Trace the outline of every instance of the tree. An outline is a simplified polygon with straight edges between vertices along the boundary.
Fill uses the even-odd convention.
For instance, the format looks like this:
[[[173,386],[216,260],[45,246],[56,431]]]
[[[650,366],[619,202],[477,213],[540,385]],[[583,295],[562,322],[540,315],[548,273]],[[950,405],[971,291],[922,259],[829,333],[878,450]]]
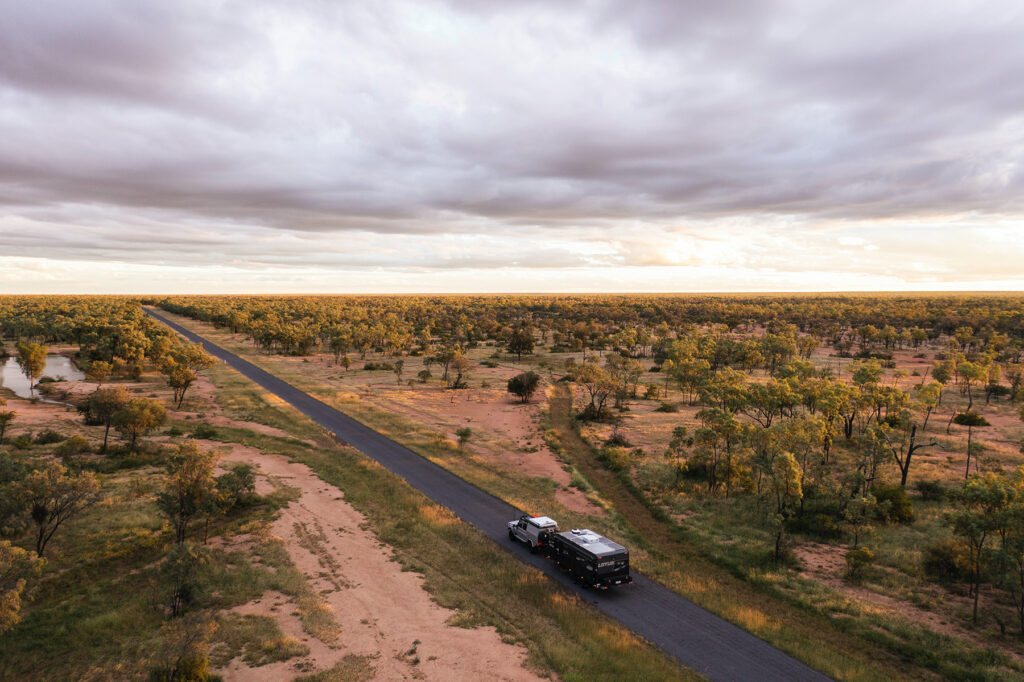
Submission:
[[[0,410],[0,444],[3,443],[5,431],[8,426],[16,417],[17,413],[13,411],[4,411]],[[5,403],[0,402],[0,406]]]
[[[664,454],[672,463],[675,475],[674,483],[674,487],[678,488],[683,473],[686,469],[686,448],[692,446],[693,442],[693,438],[689,437],[687,428],[682,426],[678,426],[673,429],[672,438]]]
[[[111,363],[99,360],[94,360],[89,365],[85,373],[87,380],[97,384],[97,388],[101,387],[104,381],[108,378],[112,371],[113,367]]]
[[[971,586],[971,593],[974,597],[973,612],[973,621],[977,623],[977,617],[980,589],[986,557],[985,552],[986,543],[1004,519],[1004,512],[1011,498],[1011,490],[1002,479],[992,474],[987,474],[969,479],[962,490],[953,495],[959,508],[947,515],[946,522],[967,546],[968,550]]]
[[[929,418],[933,411],[939,404],[941,400],[942,388],[942,384],[937,381],[933,381],[919,386],[916,390],[916,395],[919,405],[925,412],[925,418],[922,424],[922,432],[926,431]]]
[[[963,385],[963,389],[968,397],[968,404],[966,412],[970,413],[973,406],[973,386],[987,378],[988,374],[988,369],[986,365],[979,363],[973,363],[968,361],[964,361],[958,365],[958,371]]]
[[[744,434],[744,429],[733,413],[717,408],[708,408],[696,413],[702,425],[694,434],[695,449],[691,459],[704,463],[707,472],[709,493],[713,495],[720,484],[724,484],[727,498],[731,492],[732,485],[736,477],[735,451]]]
[[[762,490],[762,497],[770,502],[768,521],[774,535],[774,557],[777,561],[782,557],[783,541],[786,521],[796,510],[803,497],[802,478],[799,465],[791,452],[782,452],[773,458],[766,468],[765,485]]]
[[[42,375],[45,369],[47,358],[47,348],[43,344],[20,342],[16,346],[18,353],[17,361],[26,376],[30,379],[30,384],[34,384]]]
[[[582,386],[589,396],[589,403],[581,414],[581,418],[590,420],[602,418],[606,412],[605,405],[615,389],[615,384],[605,371],[591,362],[586,362],[574,368],[572,375],[573,380]]]
[[[39,573],[42,565],[42,560],[5,540],[0,540],[0,637],[20,621],[21,608],[28,581]]]
[[[166,420],[166,412],[162,404],[155,400],[144,398],[130,399],[126,405],[113,414],[112,421],[113,426],[122,436],[130,441],[129,448],[135,451],[138,437],[146,435],[158,427],[164,424]]]
[[[528,403],[539,386],[540,376],[531,370],[517,375],[508,380],[507,389],[508,392],[519,397],[523,403]]]
[[[255,470],[252,465],[244,463],[234,463],[227,472],[216,478],[216,495],[224,511],[228,511],[241,503],[247,503],[255,499]]]
[[[878,510],[878,504],[876,499],[872,494],[864,496],[855,497],[847,502],[846,507],[843,511],[844,526],[852,537],[852,549],[858,549],[861,534],[872,533],[871,522]]]
[[[404,369],[404,365],[405,363],[403,359],[399,359],[393,362],[393,371],[396,376],[396,383],[401,383],[401,379]]]
[[[615,385],[614,395],[615,399],[615,407],[621,408],[625,400],[630,397],[635,397],[637,385],[643,374],[643,366],[638,360],[626,357],[614,352],[606,357],[606,370]]]
[[[342,356],[347,357],[347,354],[351,347],[351,339],[346,335],[336,335],[331,338],[330,343],[330,350],[334,358],[335,363],[339,364]]]
[[[973,428],[990,426],[990,424],[984,417],[972,412],[966,412],[955,415],[953,422],[957,424],[968,427],[967,462],[965,472],[965,480],[969,475],[972,452],[972,438]]]
[[[517,357],[517,361],[521,361],[522,354],[532,354],[534,349],[534,337],[532,329],[525,324],[516,328],[510,335],[507,350],[511,353],[515,353]]]
[[[124,387],[99,388],[88,396],[79,406],[79,410],[85,413],[86,423],[101,424],[105,426],[103,445],[100,452],[105,453],[107,448],[109,431],[115,414],[129,403],[131,396]]]
[[[27,510],[32,521],[35,525],[35,547],[37,556],[42,556],[48,543],[56,532],[63,524],[99,499],[100,486],[97,478],[92,472],[70,473],[62,464],[49,463],[30,473],[21,484],[19,494],[23,508]]]
[[[934,440],[927,442],[916,442],[917,436],[917,425],[911,421],[909,412],[905,412],[897,419],[884,421],[869,428],[869,436],[881,441],[892,455],[901,473],[900,485],[905,489],[913,456],[916,452],[924,448],[939,446],[938,441]]]
[[[999,559],[1003,569],[1001,582],[1010,594],[1017,614],[1021,637],[1024,637],[1024,467],[1017,469],[1012,478],[1011,485],[1012,497],[1004,512],[1002,543],[999,554]]]
[[[187,390],[198,377],[198,371],[211,367],[216,363],[216,359],[197,344],[185,344],[166,353],[161,361],[160,370],[167,378],[168,384],[174,391],[174,400],[177,408],[181,407]]]
[[[448,386],[452,389],[459,389],[467,387],[466,377],[473,364],[464,354],[460,353],[452,357],[449,363],[449,368],[454,375],[453,379],[450,376]]]
[[[179,543],[172,547],[159,569],[159,580],[164,593],[165,603],[172,619],[182,615],[188,606],[198,601],[203,591],[205,569],[210,561],[209,551],[201,546],[188,543]]]
[[[472,437],[473,433],[472,429],[469,427],[463,427],[456,430],[456,435],[458,439],[458,443],[460,448],[464,446]]]
[[[955,365],[951,360],[947,359],[940,363],[936,363],[931,372],[932,378],[944,387],[952,378]],[[941,404],[941,389],[939,399],[937,404]]]
[[[168,471],[162,492],[157,495],[157,503],[161,511],[168,517],[175,532],[175,540],[180,546],[185,540],[189,525],[193,519],[203,511],[206,502],[216,494],[217,483],[214,477],[214,470],[218,456],[212,451],[203,452],[194,440],[188,440],[180,445],[169,458]]]

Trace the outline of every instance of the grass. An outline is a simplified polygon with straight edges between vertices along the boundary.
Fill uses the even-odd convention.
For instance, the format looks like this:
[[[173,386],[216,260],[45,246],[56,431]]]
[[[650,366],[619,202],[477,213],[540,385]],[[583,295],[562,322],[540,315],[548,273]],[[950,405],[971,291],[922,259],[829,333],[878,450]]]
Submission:
[[[294,682],[363,682],[374,679],[376,669],[373,663],[376,657],[368,656],[361,656],[349,653],[330,669],[310,675],[298,677]]]
[[[210,649],[210,661],[214,667],[223,667],[233,659],[239,657],[252,668],[309,654],[309,647],[294,638],[284,636],[275,620],[272,617],[229,613],[216,617],[216,637],[219,641]]]
[[[129,466],[108,466],[118,455],[91,463],[101,472],[103,500],[62,526],[48,547],[44,571],[24,609],[22,622],[0,639],[0,679],[28,679],[143,678],[164,647],[165,616],[157,588],[157,569],[169,546],[170,533],[154,501],[163,471],[157,458],[141,458]],[[251,552],[213,550],[205,579],[207,596],[197,605],[194,614],[201,617],[248,602],[269,588],[304,596],[311,591],[285,556],[272,565],[255,566]],[[229,622],[213,635],[214,647],[244,650],[244,656],[278,660],[301,654],[302,648],[265,624]],[[211,527],[211,536],[229,536],[263,526],[294,496],[294,491],[280,487],[258,504],[232,516],[219,518]],[[24,454],[30,457],[45,457],[53,448],[34,446]]]

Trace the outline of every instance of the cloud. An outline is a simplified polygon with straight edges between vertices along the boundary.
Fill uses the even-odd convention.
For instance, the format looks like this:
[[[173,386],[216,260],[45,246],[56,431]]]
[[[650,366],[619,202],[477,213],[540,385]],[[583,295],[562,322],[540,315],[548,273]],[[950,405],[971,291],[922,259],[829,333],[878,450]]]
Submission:
[[[958,235],[991,221],[1020,228],[1024,209],[1024,41],[1024,14],[1014,2],[952,3],[894,2],[866,11],[857,3],[581,1],[555,4],[446,1],[358,3],[231,1],[220,4],[82,0],[11,4],[0,27],[0,248],[3,254],[158,265],[246,263],[246,267],[375,267],[415,269],[602,266],[804,268],[885,274],[911,258],[929,271],[984,277],[989,260],[957,258]],[[871,230],[881,222],[897,232],[928,224],[939,252],[925,258],[914,240],[878,240]]]

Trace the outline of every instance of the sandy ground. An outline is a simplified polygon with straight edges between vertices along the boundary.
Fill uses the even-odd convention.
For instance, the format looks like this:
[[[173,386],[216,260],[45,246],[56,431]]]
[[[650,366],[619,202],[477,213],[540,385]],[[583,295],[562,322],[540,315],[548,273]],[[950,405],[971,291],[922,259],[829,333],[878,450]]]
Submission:
[[[281,680],[297,674],[296,665],[311,664],[314,670],[328,669],[347,654],[375,656],[376,679],[389,680],[419,679],[446,680],[540,680],[522,666],[527,652],[521,647],[504,643],[493,628],[462,629],[445,624],[454,612],[436,605],[422,587],[422,579],[416,573],[403,571],[372,533],[361,529],[365,519],[344,501],[342,491],[319,480],[306,466],[247,447],[234,446],[221,463],[244,462],[259,467],[261,472],[301,491],[301,497],[286,508],[272,526],[272,533],[282,539],[294,563],[305,575],[315,593],[321,594],[342,628],[338,643],[324,643],[305,633],[286,595],[270,593],[235,610],[239,613],[269,616],[276,619],[285,634],[301,640],[311,649],[309,656],[250,669],[238,658],[220,672],[226,680]],[[420,663],[413,665],[407,653],[417,640],[416,653]]]

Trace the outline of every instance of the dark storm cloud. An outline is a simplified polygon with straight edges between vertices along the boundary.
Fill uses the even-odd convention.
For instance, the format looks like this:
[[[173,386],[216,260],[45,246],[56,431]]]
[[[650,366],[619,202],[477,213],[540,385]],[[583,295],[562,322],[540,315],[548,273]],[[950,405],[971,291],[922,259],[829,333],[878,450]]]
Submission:
[[[75,237],[52,245],[55,258],[157,250],[161,258],[188,257],[213,247],[262,262],[253,234],[349,231],[378,234],[543,234],[585,228],[611,239],[628,219],[645,231],[687,221],[784,216],[802,223],[960,215],[1017,216],[1024,208],[1024,18],[1017,2],[728,2],[598,0],[561,3],[389,2],[384,3],[150,2],[82,0],[75,2],[4,3],[0,32],[0,202],[2,248],[20,256],[37,244],[31,234],[11,235],[21,220],[75,227]],[[502,259],[482,247],[458,261],[488,267]],[[538,262],[574,264],[566,249],[552,249]],[[346,262],[374,262],[374,254],[347,254]],[[146,222],[164,226],[164,239],[155,239]],[[401,259],[381,252],[381,264]]]

